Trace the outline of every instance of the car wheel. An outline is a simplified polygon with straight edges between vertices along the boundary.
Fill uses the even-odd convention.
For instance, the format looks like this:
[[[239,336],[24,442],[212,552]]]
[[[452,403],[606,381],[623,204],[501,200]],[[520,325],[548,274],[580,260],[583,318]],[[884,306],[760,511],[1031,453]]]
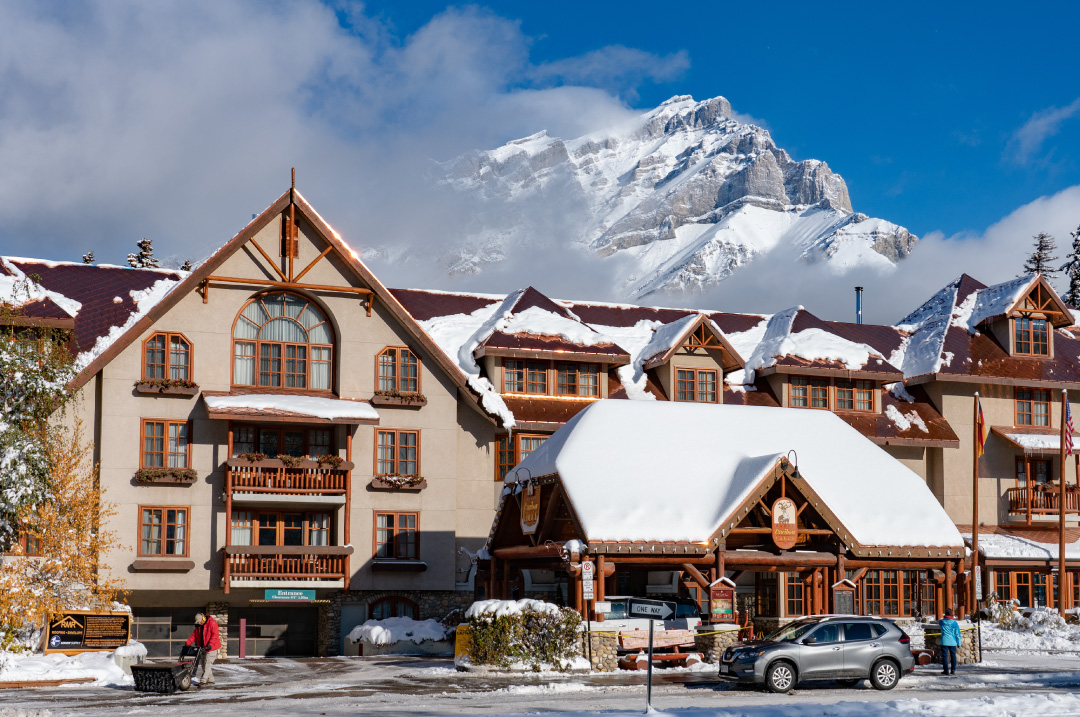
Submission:
[[[796,675],[794,666],[787,662],[781,661],[773,664],[767,669],[765,684],[768,690],[775,693],[782,693],[787,692],[795,686],[796,680]]]
[[[894,688],[899,681],[900,676],[899,669],[894,661],[886,659],[882,659],[875,663],[871,670],[870,680],[873,687],[878,690],[890,690]]]

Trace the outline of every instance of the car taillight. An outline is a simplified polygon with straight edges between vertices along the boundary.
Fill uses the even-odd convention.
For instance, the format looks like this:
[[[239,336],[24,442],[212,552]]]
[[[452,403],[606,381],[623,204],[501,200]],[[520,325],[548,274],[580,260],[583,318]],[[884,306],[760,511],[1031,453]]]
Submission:
[[[903,632],[902,633],[898,641],[902,644],[909,644],[910,642],[910,636]]]

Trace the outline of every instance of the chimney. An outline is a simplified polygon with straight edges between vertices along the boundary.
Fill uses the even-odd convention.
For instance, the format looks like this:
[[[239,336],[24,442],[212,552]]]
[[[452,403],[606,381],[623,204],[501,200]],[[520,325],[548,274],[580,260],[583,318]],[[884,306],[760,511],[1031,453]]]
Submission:
[[[855,286],[856,298],[856,323],[861,325],[863,322],[863,310],[862,306],[863,292],[863,286]]]

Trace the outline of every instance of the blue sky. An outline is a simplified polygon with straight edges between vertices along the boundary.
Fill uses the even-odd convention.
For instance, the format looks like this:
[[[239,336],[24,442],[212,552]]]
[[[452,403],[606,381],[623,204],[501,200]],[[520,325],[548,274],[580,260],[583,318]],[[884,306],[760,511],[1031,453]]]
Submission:
[[[1080,3],[859,3],[574,2],[570,1],[489,3],[494,12],[520,21],[534,63],[552,62],[618,44],[664,56],[685,53],[685,69],[664,80],[626,87],[614,80],[607,85],[635,107],[649,108],[678,93],[701,99],[723,94],[737,111],[758,118],[796,159],[821,158],[846,178],[856,210],[902,224],[915,233],[979,231],[1022,204],[1080,182]],[[368,2],[367,12],[385,19],[403,35],[411,34],[447,5],[415,0],[408,3]]]
[[[121,263],[140,237],[152,237],[158,254],[177,262],[205,257],[286,189],[291,166],[304,194],[359,249],[409,243],[422,255],[437,256],[450,227],[470,218],[431,191],[434,162],[546,129],[568,138],[599,128],[679,94],[727,97],[737,112],[762,124],[796,159],[821,159],[846,179],[855,210],[903,225],[923,239],[894,281],[867,300],[870,320],[895,320],[963,270],[992,283],[1015,275],[1035,231],[1053,232],[1063,249],[1080,220],[1080,44],[1080,3],[1043,4],[987,3],[762,3],[506,2],[459,6],[421,0],[394,2],[219,0],[212,2],[89,0],[30,3],[0,0],[0,26],[7,28],[0,50],[0,254],[74,260],[93,249],[99,261]],[[528,261],[501,278],[449,279],[443,266],[407,264],[386,252],[369,258],[373,268],[388,284],[507,291],[532,283],[554,295],[615,300],[609,287],[538,272]],[[768,284],[738,288],[754,300],[740,304],[731,292],[682,302],[770,312],[800,302],[828,318],[850,307],[850,286],[865,279],[852,275],[826,292],[801,284],[779,298]]]

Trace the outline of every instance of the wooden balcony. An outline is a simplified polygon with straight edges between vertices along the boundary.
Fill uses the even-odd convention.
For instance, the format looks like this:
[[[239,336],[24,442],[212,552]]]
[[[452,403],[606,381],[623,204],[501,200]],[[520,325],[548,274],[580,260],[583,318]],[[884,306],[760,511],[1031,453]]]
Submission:
[[[224,549],[224,572],[226,591],[231,587],[344,587],[348,568],[348,559],[353,551],[353,547],[329,546],[320,547],[298,546],[229,546]]]
[[[1006,494],[1009,506],[1008,511],[1009,516],[1025,518],[1030,523],[1032,517],[1057,516],[1059,512],[1060,498],[1058,487],[1050,484],[1046,490],[1038,489],[1033,490],[1029,487],[1019,487],[1007,489]],[[1080,492],[1067,489],[1065,493],[1065,514],[1080,515]]]
[[[226,489],[228,493],[331,496],[345,496],[348,478],[354,466],[346,461],[336,468],[322,468],[314,461],[304,461],[296,467],[284,466],[280,460],[270,459],[253,463],[242,459],[233,459],[228,461]]]

